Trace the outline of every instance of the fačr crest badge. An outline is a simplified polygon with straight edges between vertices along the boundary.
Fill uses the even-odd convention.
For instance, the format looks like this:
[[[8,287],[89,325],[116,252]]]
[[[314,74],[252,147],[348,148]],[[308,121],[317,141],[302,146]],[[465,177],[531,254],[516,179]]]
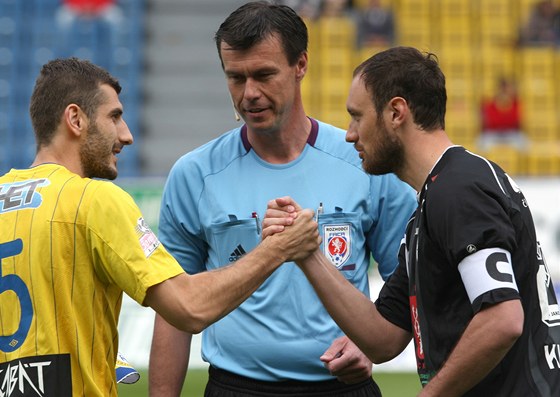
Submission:
[[[340,224],[338,225],[323,225],[324,254],[329,258],[334,265],[338,268],[343,266],[350,256],[351,250],[351,224]]]

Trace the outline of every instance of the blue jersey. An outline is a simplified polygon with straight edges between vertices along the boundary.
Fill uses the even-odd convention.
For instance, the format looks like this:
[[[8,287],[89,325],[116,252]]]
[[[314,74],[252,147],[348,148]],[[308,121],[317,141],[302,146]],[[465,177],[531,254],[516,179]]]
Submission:
[[[344,131],[312,119],[313,128],[306,146],[298,158],[286,164],[271,164],[263,161],[250,147],[245,126],[231,131],[179,159],[172,169],[164,190],[159,228],[161,241],[188,273],[197,273],[231,264],[255,247],[261,241],[260,220],[264,216],[268,200],[288,195],[305,208],[323,208],[317,220],[323,240],[322,250],[347,279],[369,297],[367,272],[372,253],[383,278],[387,278],[398,264],[397,253],[407,222],[416,206],[415,192],[394,175],[370,176],[363,171],[360,158],[350,144],[346,143]],[[271,381],[290,379],[316,381],[332,378],[319,358],[335,339],[343,334],[328,314],[301,270],[293,263],[285,263],[240,307],[203,332],[203,358],[214,366],[250,378]]]

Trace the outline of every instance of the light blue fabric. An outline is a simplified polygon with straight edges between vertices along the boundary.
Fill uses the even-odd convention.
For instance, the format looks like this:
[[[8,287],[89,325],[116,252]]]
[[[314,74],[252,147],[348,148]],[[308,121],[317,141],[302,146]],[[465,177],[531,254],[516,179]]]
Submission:
[[[159,227],[161,241],[189,274],[230,264],[260,242],[260,231],[252,214],[256,211],[261,222],[269,199],[290,195],[303,207],[315,209],[322,203],[324,212],[319,218],[319,227],[322,232],[325,225],[340,226],[352,231],[343,235],[350,254],[340,265],[341,272],[359,289],[369,296],[367,273],[371,250],[384,279],[391,274],[397,263],[397,250],[404,233],[406,223],[416,206],[414,191],[393,175],[371,177],[362,170],[361,161],[351,144],[345,142],[344,131],[318,121],[318,135],[313,147],[309,143],[297,159],[287,164],[269,164],[243,145],[240,127],[231,131],[179,159],[172,169],[164,190]],[[203,358],[215,366],[250,378],[273,381],[286,379],[313,380],[332,379],[319,358],[341,332],[326,311],[300,269],[294,263],[286,263],[279,268],[249,299],[233,312],[203,332]]]

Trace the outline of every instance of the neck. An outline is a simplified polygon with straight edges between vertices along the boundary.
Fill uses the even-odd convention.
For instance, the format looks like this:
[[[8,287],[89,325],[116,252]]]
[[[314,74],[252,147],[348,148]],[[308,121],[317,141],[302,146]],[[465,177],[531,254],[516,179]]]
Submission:
[[[44,147],[39,150],[31,166],[34,167],[39,165],[48,163],[53,164],[57,164],[65,167],[70,171],[83,177],[82,167],[79,159],[70,158],[70,157],[60,152],[49,146],[50,147]]]
[[[421,190],[430,172],[444,152],[453,144],[448,137],[444,130],[431,131],[429,132],[418,130],[413,138],[413,144],[405,145],[405,164],[401,172],[397,172],[398,177],[407,183],[418,192]]]
[[[303,151],[307,142],[312,126],[311,122],[303,113],[302,115],[285,123],[278,129],[271,131],[252,131],[248,128],[247,135],[253,149],[263,160],[273,164],[283,164],[295,160]]]

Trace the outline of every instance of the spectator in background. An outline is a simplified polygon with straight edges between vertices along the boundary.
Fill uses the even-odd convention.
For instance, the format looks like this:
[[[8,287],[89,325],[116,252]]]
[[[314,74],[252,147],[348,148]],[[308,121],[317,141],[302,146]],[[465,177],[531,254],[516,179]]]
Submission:
[[[481,116],[482,122],[480,135],[478,144],[480,151],[487,151],[493,146],[500,144],[504,144],[513,146],[520,150],[525,150],[527,146],[527,139],[521,128],[521,114],[519,100],[515,84],[513,80],[503,77],[499,79],[496,94],[490,99],[483,102],[481,108]]]
[[[380,0],[370,0],[366,8],[358,11],[357,16],[357,32],[358,48],[373,46],[377,46],[388,47],[394,44],[395,26],[393,13],[391,9],[383,6]]]
[[[277,3],[285,5],[295,10],[299,16],[305,20],[313,20],[317,19],[320,15],[321,7],[323,0],[284,0]]]
[[[558,21],[559,15],[552,0],[541,0],[534,4],[526,24],[522,28],[520,36],[520,45],[547,45],[556,44],[558,41]]]
[[[341,17],[352,16],[354,11],[353,0],[322,0],[321,8],[320,17]]]
[[[78,18],[101,18],[111,25],[115,26],[122,22],[123,16],[121,8],[117,5],[115,0],[63,0],[56,17],[59,25],[63,28],[68,28]]]

